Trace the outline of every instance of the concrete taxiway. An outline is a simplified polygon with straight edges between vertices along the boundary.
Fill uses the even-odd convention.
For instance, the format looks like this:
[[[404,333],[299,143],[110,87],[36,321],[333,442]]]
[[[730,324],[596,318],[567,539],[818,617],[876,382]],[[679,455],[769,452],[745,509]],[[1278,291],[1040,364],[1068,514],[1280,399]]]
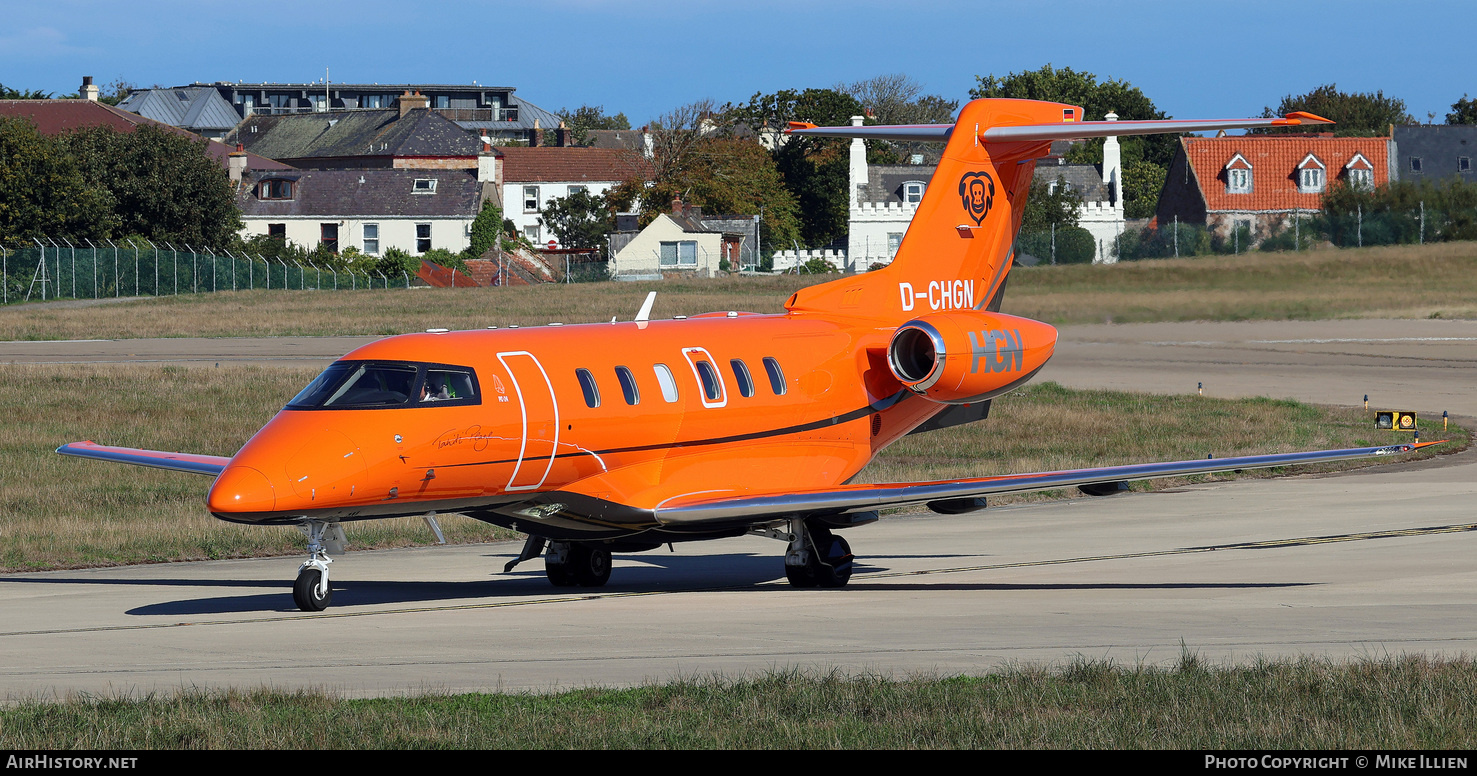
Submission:
[[[594,593],[551,588],[537,560],[502,575],[518,544],[350,553],[334,563],[335,606],[320,615],[297,612],[289,591],[300,558],[191,563],[0,576],[0,698],[234,686],[321,687],[348,695],[620,685],[715,673],[732,676],[781,668],[882,672],[980,672],[1015,662],[1109,658],[1123,662],[1173,662],[1183,646],[1213,660],[1307,655],[1353,658],[1477,652],[1477,624],[1469,598],[1477,576],[1477,452],[1435,461],[1338,474],[1198,485],[1166,491],[991,509],[975,516],[896,516],[846,534],[860,560],[851,585],[842,590],[793,590],[783,580],[780,542],[753,536],[618,557],[610,585]],[[1211,395],[1262,394],[1353,405],[1367,392],[1377,405],[1477,416],[1477,400],[1465,391],[1477,371],[1476,325],[1436,321],[1265,323],[1066,327],[1057,358],[1041,376],[1072,385],[1189,392],[1199,380]],[[152,342],[171,342],[177,356],[213,358],[204,343],[218,342],[216,353],[242,353],[242,342],[262,342],[259,363],[273,362],[270,341],[172,340],[117,343],[144,359]],[[299,365],[314,353],[277,343]],[[15,360],[16,343],[2,343],[0,361]],[[119,352],[93,342],[96,361]]]

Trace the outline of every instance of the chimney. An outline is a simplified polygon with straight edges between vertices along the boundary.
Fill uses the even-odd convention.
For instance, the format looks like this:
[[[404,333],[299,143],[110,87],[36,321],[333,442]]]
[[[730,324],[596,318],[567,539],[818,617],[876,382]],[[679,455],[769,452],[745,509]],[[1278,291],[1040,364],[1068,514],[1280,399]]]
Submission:
[[[565,122],[561,120],[557,132],[557,147],[568,147],[573,145],[572,138],[572,130],[567,127]]]
[[[685,210],[685,206],[679,195],[675,195],[671,203],[671,214],[674,216],[682,216]]]
[[[399,114],[400,118],[404,118],[411,110],[420,109],[429,109],[430,101],[428,97],[420,94],[418,90],[412,94],[411,90],[406,90],[398,99]]]
[[[540,125],[539,119],[535,117],[530,144],[531,147],[542,147],[544,139],[544,132]]]
[[[228,172],[230,180],[233,186],[238,187],[242,184],[244,175],[248,165],[248,158],[243,144],[238,143],[235,149],[228,154]]]
[[[654,159],[654,139],[648,130],[648,126],[643,126],[641,130],[642,142],[642,150],[643,156],[647,159]]]
[[[81,98],[88,101],[97,102],[99,99],[99,88],[93,82],[93,76],[84,76],[79,92]]]
[[[496,166],[497,156],[489,141],[484,137],[481,150],[478,156],[477,167],[477,179],[479,183],[492,183],[496,181]]]

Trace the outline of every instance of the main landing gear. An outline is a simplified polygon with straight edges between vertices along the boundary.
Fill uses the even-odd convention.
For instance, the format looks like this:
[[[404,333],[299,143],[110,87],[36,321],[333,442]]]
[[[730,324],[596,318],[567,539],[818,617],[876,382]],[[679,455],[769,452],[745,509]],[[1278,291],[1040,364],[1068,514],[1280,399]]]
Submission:
[[[600,587],[605,585],[610,576],[612,563],[611,552],[602,546],[593,544],[556,541],[550,542],[543,538],[529,535],[519,556],[505,565],[504,572],[509,572],[521,562],[535,558],[542,554],[546,545],[548,549],[545,559],[546,574],[553,585],[560,587]]]
[[[793,587],[802,588],[818,587],[825,588],[839,588],[846,585],[852,574],[854,557],[846,540],[833,534],[829,528],[818,524],[811,525],[802,519],[790,520],[789,545],[785,558],[786,577]]]
[[[294,601],[300,610],[307,612],[316,612],[325,610],[332,602],[332,590],[329,579],[328,566],[332,561],[328,554],[342,554],[346,545],[346,539],[339,523],[310,520],[298,526],[308,538],[308,548],[309,559],[301,565],[293,590]]]

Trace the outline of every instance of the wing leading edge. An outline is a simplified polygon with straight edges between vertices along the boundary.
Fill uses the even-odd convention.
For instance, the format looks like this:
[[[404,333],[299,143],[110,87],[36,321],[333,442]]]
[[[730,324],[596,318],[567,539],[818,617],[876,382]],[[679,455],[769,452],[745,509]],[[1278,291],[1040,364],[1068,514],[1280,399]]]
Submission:
[[[1425,442],[1373,447],[1105,467],[932,482],[873,485],[853,485],[762,496],[724,497],[709,493],[671,499],[653,510],[658,521],[668,525],[684,525],[755,522],[771,519],[841,514],[927,504],[931,502],[1057,489],[1096,484],[1243,469],[1273,467],[1396,455],[1440,442]]]
[[[61,446],[56,450],[57,454],[137,465],[211,476],[218,476],[230,461],[228,457],[192,454],[98,445],[90,441],[84,441]]]

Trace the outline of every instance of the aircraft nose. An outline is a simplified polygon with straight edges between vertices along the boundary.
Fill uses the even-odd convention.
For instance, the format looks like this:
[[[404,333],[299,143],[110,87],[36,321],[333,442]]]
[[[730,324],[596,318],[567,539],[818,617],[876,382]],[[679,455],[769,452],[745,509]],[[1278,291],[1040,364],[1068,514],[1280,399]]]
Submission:
[[[275,510],[276,496],[272,483],[266,476],[255,468],[239,465],[233,465],[226,468],[214,483],[207,498],[208,509],[213,513],[246,513],[271,512]]]

